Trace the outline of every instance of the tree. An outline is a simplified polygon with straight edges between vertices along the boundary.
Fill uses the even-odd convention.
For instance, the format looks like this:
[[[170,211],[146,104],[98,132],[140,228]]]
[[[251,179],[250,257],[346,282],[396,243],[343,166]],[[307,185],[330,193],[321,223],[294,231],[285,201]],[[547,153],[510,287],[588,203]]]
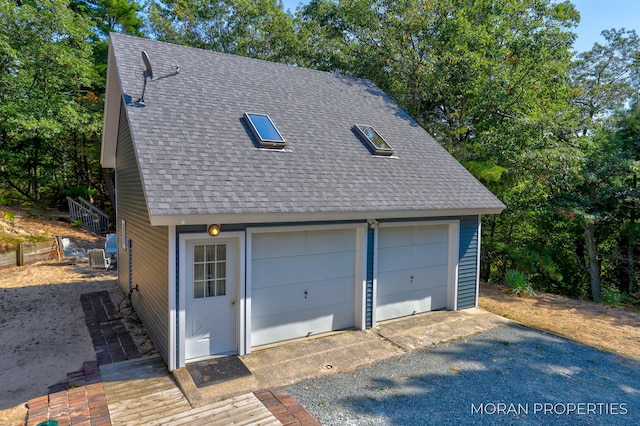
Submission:
[[[542,226],[558,213],[548,203],[566,176],[573,176],[579,161],[579,153],[571,141],[575,111],[569,103],[573,94],[568,72],[572,55],[570,49],[576,36],[569,31],[578,23],[578,13],[569,2],[529,0],[482,0],[471,3],[463,0],[409,1],[314,0],[300,10],[298,21],[306,50],[305,65],[372,79],[405,109],[462,163],[509,206],[500,216],[485,218],[483,226],[483,279],[500,278],[503,272],[514,266],[548,279],[562,280],[557,262],[565,259],[561,240],[555,241],[551,252],[537,226]]]
[[[216,1],[174,0],[155,0],[150,2],[146,11],[149,17],[147,32],[155,39],[195,47],[280,62],[294,63],[296,45],[294,35],[292,17],[283,11],[282,3],[274,0],[260,0],[256,1],[244,0]]]
[[[91,18],[95,26],[93,33],[95,38],[105,40],[110,32],[115,32],[136,35],[141,35],[141,30],[143,26],[143,22],[138,15],[142,8],[137,2],[130,0],[75,0],[74,5],[74,9],[80,13]]]
[[[106,85],[106,79],[108,52],[108,37],[110,32],[118,32],[141,36],[144,24],[140,17],[141,7],[135,0],[74,0],[73,9],[90,19],[93,24],[91,35],[91,45],[93,50],[94,68],[99,77],[92,86],[93,111],[96,120],[101,122],[104,108],[104,96]],[[101,132],[92,133],[93,137],[89,138],[83,138],[81,147],[92,153],[96,159],[101,145]],[[115,192],[111,173],[106,169],[100,169],[103,182],[111,205],[115,206]],[[105,197],[98,197],[97,201],[101,202],[103,208],[106,208]]]
[[[611,135],[615,133],[616,111],[622,111],[640,87],[637,78],[640,67],[640,40],[634,31],[612,30],[602,31],[606,45],[595,44],[591,50],[578,55],[571,69],[572,81],[577,91],[574,100],[578,113],[578,120],[574,130],[580,150],[584,156],[580,174],[568,186],[561,197],[561,203],[582,226],[587,261],[584,268],[589,272],[592,297],[597,302],[602,301],[602,252],[603,240],[619,237],[618,233],[611,234],[612,224],[620,222],[620,197],[627,191],[629,168],[628,162],[637,155],[631,150],[625,149],[619,144],[611,141]],[[628,240],[628,260],[632,269],[634,241]],[[629,275],[630,284],[633,288],[633,277]],[[634,174],[633,181],[638,181]]]
[[[55,197],[60,189],[70,185],[70,169],[65,166],[68,155],[67,143],[71,136],[82,133],[97,132],[101,123],[93,122],[92,115],[84,101],[95,77],[92,66],[89,38],[89,22],[71,10],[65,0],[39,0],[11,1],[3,0],[0,4],[0,87],[0,175],[6,185],[26,198],[38,203]]]
[[[624,107],[631,99],[640,87],[640,39],[634,31],[610,29],[602,32],[605,42],[604,46],[596,42],[591,50],[579,54],[572,64],[571,73],[573,85],[577,88],[578,93],[574,101],[580,112],[580,122],[576,130],[579,135],[587,135],[598,127],[606,126],[608,121],[613,118],[612,113]]]

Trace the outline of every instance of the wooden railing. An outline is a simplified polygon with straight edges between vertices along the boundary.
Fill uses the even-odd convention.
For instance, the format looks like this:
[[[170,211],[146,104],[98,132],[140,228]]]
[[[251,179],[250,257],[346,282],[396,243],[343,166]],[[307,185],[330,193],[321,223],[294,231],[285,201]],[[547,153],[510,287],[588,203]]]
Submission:
[[[107,215],[97,208],[81,197],[77,198],[80,201],[76,201],[67,196],[71,222],[80,221],[82,222],[82,227],[98,235],[104,234],[108,231],[109,225],[109,219]]]

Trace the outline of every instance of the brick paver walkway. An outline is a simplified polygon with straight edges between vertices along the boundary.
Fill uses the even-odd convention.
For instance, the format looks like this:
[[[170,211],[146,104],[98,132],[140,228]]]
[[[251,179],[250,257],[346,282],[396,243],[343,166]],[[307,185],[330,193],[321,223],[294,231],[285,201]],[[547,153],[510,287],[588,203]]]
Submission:
[[[276,388],[253,392],[256,396],[284,426],[320,426],[320,423],[315,420],[287,391],[281,388]]]
[[[85,362],[81,371],[68,374],[65,382],[51,386],[47,395],[30,400],[27,404],[28,408],[26,426],[33,426],[48,420],[57,420],[60,425],[83,426],[112,426],[101,376],[99,366],[141,357],[119,314],[106,291],[81,294],[81,301],[85,316],[85,321],[96,351],[97,361]],[[284,426],[319,426],[320,424],[282,388],[258,391],[254,394]]]
[[[119,313],[112,302],[107,290],[93,293],[81,294],[81,301],[85,316],[85,321],[94,345],[99,366],[121,361],[140,357],[138,350]]]
[[[84,363],[83,371],[67,374],[67,381],[50,387],[48,395],[33,399],[28,402],[27,426],[34,426],[47,420],[57,420],[60,425],[105,426],[112,425],[97,363],[93,361]]]
[[[27,404],[27,426],[34,426],[46,420],[58,420],[60,425],[99,426],[112,425],[102,383],[99,366],[134,358],[140,358],[139,352],[124,324],[107,291],[91,293],[82,294],[80,298],[84,313],[86,325],[89,331],[96,353],[97,361],[85,362],[81,371],[69,373],[65,382],[50,386],[48,395],[30,400]]]

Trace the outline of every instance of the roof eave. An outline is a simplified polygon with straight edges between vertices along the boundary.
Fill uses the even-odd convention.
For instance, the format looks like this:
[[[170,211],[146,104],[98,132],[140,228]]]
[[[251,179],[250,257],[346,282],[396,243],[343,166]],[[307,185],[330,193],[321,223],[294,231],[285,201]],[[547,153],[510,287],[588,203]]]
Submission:
[[[113,51],[112,43],[110,41],[108,52],[108,61],[105,100],[102,144],[100,161],[103,168],[115,168],[116,162],[116,152],[122,94],[121,83],[118,75],[114,52]]]
[[[275,223],[310,222],[335,221],[351,221],[375,219],[389,219],[425,218],[438,217],[486,215],[487,214],[499,214],[504,210],[505,205],[488,207],[426,210],[376,211],[332,212],[310,213],[277,213],[259,214],[245,213],[233,214],[171,215],[158,215],[149,217],[152,226],[189,225],[212,224],[210,223],[225,224]]]

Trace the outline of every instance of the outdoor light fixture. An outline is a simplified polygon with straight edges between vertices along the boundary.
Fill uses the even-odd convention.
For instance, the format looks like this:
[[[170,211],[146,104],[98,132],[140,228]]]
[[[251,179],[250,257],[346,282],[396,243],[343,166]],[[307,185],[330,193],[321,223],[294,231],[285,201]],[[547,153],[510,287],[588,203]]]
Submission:
[[[221,231],[220,226],[221,225],[215,224],[211,224],[213,225],[209,225],[208,230],[209,235],[214,236],[215,236],[219,235],[220,231]]]

